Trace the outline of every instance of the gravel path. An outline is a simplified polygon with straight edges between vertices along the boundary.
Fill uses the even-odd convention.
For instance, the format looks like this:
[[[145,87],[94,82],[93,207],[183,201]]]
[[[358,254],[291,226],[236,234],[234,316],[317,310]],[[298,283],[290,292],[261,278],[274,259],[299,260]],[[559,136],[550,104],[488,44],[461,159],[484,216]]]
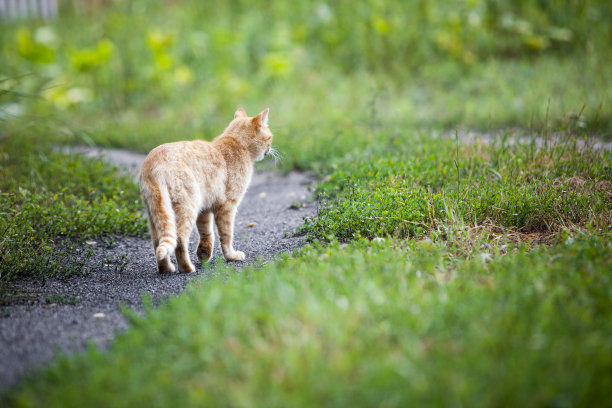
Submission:
[[[524,144],[528,145],[532,142],[535,142],[536,147],[540,148],[544,146],[560,145],[576,143],[576,146],[581,150],[612,151],[612,141],[601,139],[597,137],[586,138],[573,136],[571,138],[566,135],[553,133],[547,138],[540,136],[533,136],[520,129],[511,129],[488,132],[484,132],[465,129],[460,129],[456,132],[444,132],[442,136],[454,140],[458,137],[460,142],[467,145],[472,145],[478,142],[491,143],[503,141],[509,145],[520,144]]]
[[[127,322],[119,309],[120,302],[135,310],[141,308],[141,295],[146,292],[157,302],[169,296],[180,293],[188,282],[202,273],[202,264],[195,258],[196,234],[194,230],[190,244],[190,254],[198,272],[190,274],[174,274],[162,276],[157,273],[151,241],[147,239],[124,237],[118,238],[112,243],[88,241],[88,246],[94,250],[89,275],[73,277],[67,281],[49,280],[44,284],[29,282],[18,282],[19,289],[27,296],[14,304],[0,308],[0,389],[13,385],[26,373],[51,361],[57,353],[71,354],[85,350],[89,342],[105,348],[114,338],[116,333],[127,328]],[[284,176],[271,172],[256,172],[237,214],[234,247],[245,252],[247,260],[235,263],[236,268],[252,263],[259,257],[264,261],[303,245],[302,238],[289,236],[303,221],[303,217],[314,215],[317,203],[307,203],[310,196],[307,186],[313,179],[299,172]],[[135,175],[144,159],[144,155],[118,150],[96,150],[81,147],[78,152],[92,157],[103,156]],[[213,262],[221,256],[217,234]],[[116,261],[101,261],[113,256]]]

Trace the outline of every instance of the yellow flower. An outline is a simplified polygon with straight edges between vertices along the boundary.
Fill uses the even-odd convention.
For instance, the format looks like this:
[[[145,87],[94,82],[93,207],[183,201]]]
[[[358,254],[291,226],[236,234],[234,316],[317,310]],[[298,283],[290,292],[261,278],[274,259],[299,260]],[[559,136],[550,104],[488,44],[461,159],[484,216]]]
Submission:
[[[187,66],[181,65],[174,70],[174,78],[177,83],[183,85],[193,82],[193,71],[189,68]]]

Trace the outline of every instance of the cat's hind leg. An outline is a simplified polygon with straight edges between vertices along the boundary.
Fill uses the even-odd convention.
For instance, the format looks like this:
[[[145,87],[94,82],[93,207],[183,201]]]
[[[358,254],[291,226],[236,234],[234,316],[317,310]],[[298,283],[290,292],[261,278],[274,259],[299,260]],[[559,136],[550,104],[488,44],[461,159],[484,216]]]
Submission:
[[[157,264],[159,273],[173,273],[175,270],[175,268],[171,261],[169,255],[160,260],[157,260]],[[151,233],[153,242],[154,250],[158,250],[157,249],[159,245],[159,241],[155,227],[151,223]]]
[[[175,254],[178,266],[179,272],[186,273],[195,272],[195,267],[190,259],[188,250],[189,238],[195,222],[196,216],[196,212],[186,208],[183,208],[176,212],[181,214],[177,216],[177,233],[178,237],[177,242],[177,246],[175,250]]]
[[[148,215],[150,231],[153,245],[154,252],[156,252],[159,245],[159,236],[157,228],[154,223],[149,209],[147,207],[147,215]],[[157,260],[158,269],[159,273],[172,273],[175,269],[171,262],[169,257],[166,257],[160,260]]]
[[[227,203],[216,210],[214,216],[218,231],[222,250],[224,256],[227,261],[240,261],[245,259],[245,255],[243,252],[234,250],[232,243],[234,222],[236,211],[237,203]]]
[[[170,254],[176,248],[177,242],[175,220],[175,216],[167,188],[151,181],[145,182],[141,180],[141,187],[143,198],[147,206],[153,241],[158,267],[159,273],[173,273],[175,269],[170,260]]]
[[[166,256],[166,257],[162,259],[157,261],[158,269],[159,273],[162,274],[173,273],[175,270],[175,268],[171,261],[169,256]]]
[[[213,213],[210,211],[202,211],[198,216],[196,222],[197,229],[200,237],[200,241],[196,251],[197,257],[202,261],[208,261],[212,258],[214,242],[213,221]]]

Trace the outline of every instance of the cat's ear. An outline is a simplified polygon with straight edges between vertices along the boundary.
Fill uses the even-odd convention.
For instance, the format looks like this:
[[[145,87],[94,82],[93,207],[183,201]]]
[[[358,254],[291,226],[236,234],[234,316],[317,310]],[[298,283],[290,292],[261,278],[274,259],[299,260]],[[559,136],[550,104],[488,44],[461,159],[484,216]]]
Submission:
[[[236,112],[235,111],[234,119],[241,117],[247,117],[247,115],[244,109],[242,108],[238,108]]]
[[[252,119],[254,125],[258,127],[267,127],[268,125],[268,118],[269,108],[266,108],[266,109]]]

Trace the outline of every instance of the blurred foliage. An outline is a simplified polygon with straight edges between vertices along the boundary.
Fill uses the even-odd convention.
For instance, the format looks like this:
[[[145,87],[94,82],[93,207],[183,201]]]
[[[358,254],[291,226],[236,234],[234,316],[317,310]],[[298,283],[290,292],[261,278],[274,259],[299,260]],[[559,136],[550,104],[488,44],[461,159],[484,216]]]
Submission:
[[[271,122],[285,139],[294,137],[285,144],[292,165],[305,166],[297,157],[306,146],[291,147],[310,134],[314,117],[325,110],[325,122],[334,125],[321,133],[337,133],[347,118],[353,121],[368,120],[371,100],[386,100],[388,108],[377,113],[381,118],[415,125],[454,127],[459,123],[482,128],[529,122],[531,116],[542,124],[549,97],[551,123],[562,123],[566,113],[577,111],[586,102],[582,120],[590,128],[606,135],[612,128],[612,98],[606,91],[612,84],[604,68],[612,62],[610,54],[612,7],[609,1],[464,0],[455,2],[414,0],[408,1],[269,1],[264,3],[250,0],[221,2],[127,0],[104,2],[62,2],[61,18],[53,22],[27,21],[8,22],[0,28],[1,88],[43,97],[9,102],[0,98],[0,117],[50,115],[86,130],[97,143],[147,150],[164,141],[215,136],[225,125],[238,105],[246,107],[250,113],[269,105],[272,109]],[[22,115],[13,115],[17,104]]]
[[[31,31],[24,27],[18,30],[16,42],[17,42],[17,50],[20,56],[26,60],[41,64],[47,64],[53,62],[55,58],[55,53],[53,49],[44,43],[44,40],[33,41]]]
[[[70,59],[72,67],[76,70],[81,72],[85,72],[102,65],[109,60],[112,55],[114,48],[113,43],[106,39],[104,39],[99,41],[94,48],[77,50],[70,53]]]

